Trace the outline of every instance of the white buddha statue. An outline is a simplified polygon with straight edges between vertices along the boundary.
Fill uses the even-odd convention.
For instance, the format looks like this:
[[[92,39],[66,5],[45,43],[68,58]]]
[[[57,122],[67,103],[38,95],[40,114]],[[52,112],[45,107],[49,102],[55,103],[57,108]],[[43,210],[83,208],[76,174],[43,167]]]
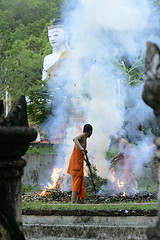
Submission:
[[[61,62],[65,59],[68,54],[69,56],[69,47],[67,41],[67,35],[64,29],[64,27],[61,20],[55,20],[52,25],[48,27],[48,35],[49,41],[53,49],[52,54],[45,56],[43,66],[42,80],[48,79],[52,79],[56,74],[58,70],[59,71],[61,64]]]

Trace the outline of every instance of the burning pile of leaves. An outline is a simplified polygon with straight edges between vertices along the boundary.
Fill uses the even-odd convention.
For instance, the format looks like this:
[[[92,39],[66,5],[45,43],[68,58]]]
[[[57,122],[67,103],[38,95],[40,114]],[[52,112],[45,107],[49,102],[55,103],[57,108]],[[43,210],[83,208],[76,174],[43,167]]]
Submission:
[[[93,175],[94,181],[96,188],[95,192],[89,177],[85,177],[86,197],[82,203],[95,204],[111,203],[120,202],[130,202],[128,201],[136,202],[136,201],[140,202],[149,201],[157,199],[157,192],[144,191],[138,192],[135,188],[130,188],[130,191],[126,192],[126,188],[125,184],[115,177],[113,173],[113,180],[111,181],[102,178],[98,176],[96,168],[93,168]],[[71,191],[62,191],[61,186],[63,182],[64,175],[61,173],[62,169],[54,169],[52,174],[52,178],[53,184],[48,183],[48,185],[41,191],[36,192],[34,191],[26,193],[22,195],[22,200],[26,202],[42,201],[52,203],[54,204],[59,203],[67,203],[71,202]]]
[[[96,194],[96,193],[92,191],[93,192],[86,192],[86,197],[83,201],[83,203],[94,204],[112,203],[119,202],[131,202],[129,201],[136,202],[136,201],[139,202],[150,201],[156,199],[157,199],[157,192],[152,193],[150,192],[143,192],[137,193],[133,195],[127,196],[123,196],[122,194],[114,195],[116,196],[110,195],[111,196],[104,195],[104,196]],[[64,191],[52,190],[48,190],[44,196],[43,194],[43,196],[38,193],[29,193],[22,195],[22,200],[29,202],[38,201],[42,200],[43,201],[47,202],[51,202],[55,204],[58,203],[67,203],[71,201],[71,191]]]
[[[70,202],[71,195],[71,191],[66,192],[58,191],[60,190],[56,190],[50,189],[52,190],[47,190],[45,194],[46,195],[41,195],[41,194],[37,192],[27,193],[23,195],[22,196],[22,200],[26,202],[42,201],[56,203],[63,203],[61,202],[65,203]]]
[[[94,191],[92,186],[88,177],[85,177],[86,194],[86,198],[84,199],[82,203],[95,204],[111,203],[122,202],[143,202],[150,201],[156,199],[157,199],[157,192],[151,192],[147,191],[139,192],[133,192],[133,194],[125,195],[122,188],[122,192],[116,191],[115,185],[112,185],[113,189],[106,188],[108,182],[104,179],[99,178],[95,178],[96,192]],[[55,185],[55,187],[50,189],[49,188],[42,190],[44,191],[29,192],[22,195],[22,200],[27,202],[42,201],[52,203],[54,204],[59,203],[67,203],[71,202],[71,191],[62,191],[58,186],[58,189]],[[104,184],[106,191],[101,191],[103,184]],[[109,191],[106,190],[109,189]]]
[[[127,196],[123,196],[123,194],[113,195],[108,196],[106,195],[103,196],[97,195],[93,197],[93,196],[88,195],[85,200],[87,204],[88,203],[95,203],[93,204],[108,203],[125,202],[145,202],[150,201],[156,199],[157,199],[157,192],[152,193],[150,192],[140,192],[142,193],[138,193],[131,195]]]

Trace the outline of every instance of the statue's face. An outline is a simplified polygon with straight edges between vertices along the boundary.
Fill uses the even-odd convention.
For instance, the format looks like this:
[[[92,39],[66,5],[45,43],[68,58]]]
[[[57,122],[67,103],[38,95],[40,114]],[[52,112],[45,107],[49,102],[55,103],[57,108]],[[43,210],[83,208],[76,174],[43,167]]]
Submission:
[[[66,36],[65,31],[61,28],[55,28],[48,31],[48,36],[50,44],[51,44],[52,48],[58,48],[62,46],[65,42],[66,40]]]

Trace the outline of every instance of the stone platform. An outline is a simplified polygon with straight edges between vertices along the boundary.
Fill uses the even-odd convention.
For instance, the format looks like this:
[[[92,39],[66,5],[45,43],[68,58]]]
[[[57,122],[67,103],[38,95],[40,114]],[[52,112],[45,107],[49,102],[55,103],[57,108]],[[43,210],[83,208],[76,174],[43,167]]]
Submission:
[[[26,211],[23,215],[23,227],[25,236],[27,240],[34,240],[38,239],[45,240],[53,239],[62,240],[67,240],[71,239],[80,240],[93,240],[97,239],[116,240],[147,240],[146,231],[147,227],[154,225],[157,220],[157,210],[148,211],[140,210],[136,211],[130,210],[131,211],[123,210],[116,211],[106,210],[70,210],[66,209],[60,210],[55,210],[30,210]]]

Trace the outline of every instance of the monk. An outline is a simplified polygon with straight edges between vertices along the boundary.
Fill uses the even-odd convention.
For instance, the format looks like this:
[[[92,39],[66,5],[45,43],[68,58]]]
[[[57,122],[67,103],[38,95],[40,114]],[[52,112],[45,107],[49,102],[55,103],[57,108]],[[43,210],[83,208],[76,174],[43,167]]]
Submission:
[[[85,198],[85,194],[84,175],[84,171],[83,167],[84,163],[85,153],[87,153],[86,147],[87,145],[87,138],[88,138],[92,135],[93,127],[89,124],[85,124],[83,128],[83,133],[80,134],[73,139],[74,143],[75,143],[73,151],[69,161],[69,166],[67,172],[69,174],[72,176],[72,191],[71,202],[74,203],[78,203],[79,201],[80,200]]]
[[[113,138],[119,142],[119,146],[120,152],[115,156],[111,159],[112,164],[116,162],[117,160],[121,160],[123,171],[123,181],[125,185],[129,187],[133,187],[136,188],[136,182],[134,169],[135,157],[133,152],[131,148],[131,146],[128,142],[128,141],[121,137],[117,135]]]

